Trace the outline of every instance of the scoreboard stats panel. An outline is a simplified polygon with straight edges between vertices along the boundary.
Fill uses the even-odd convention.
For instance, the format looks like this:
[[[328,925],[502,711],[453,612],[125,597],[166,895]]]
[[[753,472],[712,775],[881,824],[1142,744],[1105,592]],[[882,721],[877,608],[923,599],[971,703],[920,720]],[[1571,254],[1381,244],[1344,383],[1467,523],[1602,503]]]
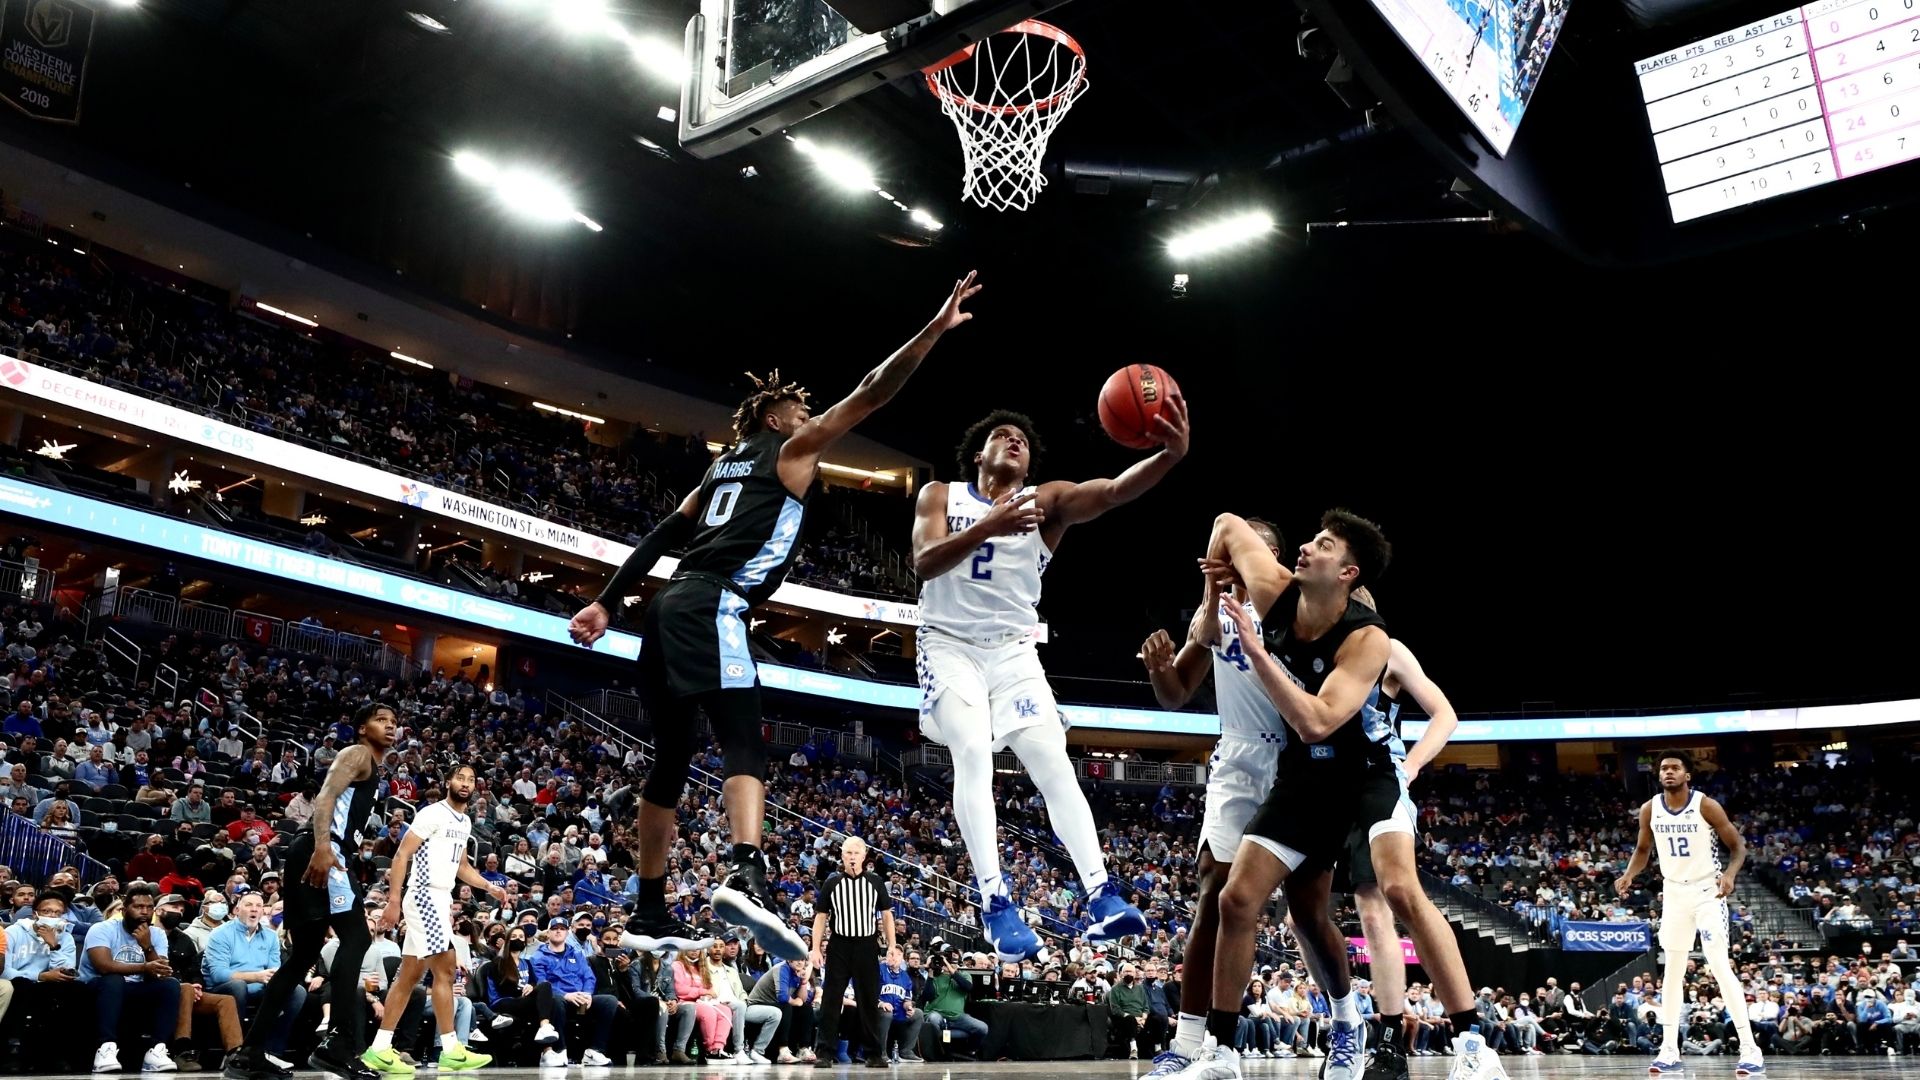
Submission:
[[[1677,224],[1919,158],[1920,155],[1920,0],[1824,0],[1785,11],[1635,63],[1672,220]]]

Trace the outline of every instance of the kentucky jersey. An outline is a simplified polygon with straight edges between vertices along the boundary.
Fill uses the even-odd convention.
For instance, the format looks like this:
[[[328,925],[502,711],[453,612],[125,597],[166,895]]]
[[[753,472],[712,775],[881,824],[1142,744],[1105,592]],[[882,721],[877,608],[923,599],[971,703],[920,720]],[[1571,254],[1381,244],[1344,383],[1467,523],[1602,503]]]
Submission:
[[[778,457],[786,437],[774,431],[760,431],[717,457],[702,482],[693,540],[678,566],[678,574],[705,574],[725,579],[743,594],[749,605],[760,603],[781,584],[798,545],[805,511],[805,499],[794,497],[778,477]]]
[[[409,827],[408,834],[416,834],[422,839],[409,869],[409,887],[448,892],[455,887],[459,868],[466,852],[471,831],[471,817],[454,810],[446,801],[438,801],[420,810]]]
[[[978,644],[997,644],[1030,636],[1037,630],[1041,580],[1051,556],[1038,531],[992,538],[947,572],[923,582],[919,605],[922,627]],[[972,485],[948,484],[946,517],[950,535],[971,527],[987,514],[993,505]]]
[[[1287,728],[1258,678],[1253,672],[1237,627],[1222,607],[1219,614],[1220,638],[1210,647],[1217,708],[1223,736],[1232,735],[1277,739],[1277,746],[1285,746]],[[1254,617],[1255,634],[1262,634],[1261,621]]]
[[[1380,671],[1368,673],[1372,685],[1359,710],[1323,740],[1310,744],[1296,731],[1280,753],[1282,774],[1301,769],[1350,775],[1372,772],[1394,773],[1396,767],[1389,745],[1399,741],[1382,706],[1381,684],[1385,674],[1384,662]],[[1333,626],[1314,640],[1297,639],[1292,629],[1301,593],[1296,583],[1285,590],[1268,614],[1268,625],[1281,628],[1267,633],[1267,651],[1278,661],[1290,680],[1307,693],[1317,695],[1334,666],[1341,647],[1353,633],[1370,626],[1386,627],[1383,619],[1367,606],[1351,599],[1345,612]]]
[[[1700,810],[1704,794],[1692,790],[1685,805],[1678,812],[1668,809],[1664,795],[1656,795],[1652,801],[1651,824],[1659,867],[1665,883],[1671,885],[1694,884],[1718,877],[1722,870],[1718,855],[1717,837]]]

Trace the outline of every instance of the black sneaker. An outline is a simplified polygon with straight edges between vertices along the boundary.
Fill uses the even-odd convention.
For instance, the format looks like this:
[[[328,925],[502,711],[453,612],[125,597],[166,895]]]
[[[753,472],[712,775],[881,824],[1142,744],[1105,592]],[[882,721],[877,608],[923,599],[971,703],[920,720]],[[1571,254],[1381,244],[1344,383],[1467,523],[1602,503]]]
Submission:
[[[308,1067],[323,1073],[348,1080],[379,1080],[379,1074],[363,1062],[358,1055],[348,1056],[332,1046],[331,1039],[321,1042],[310,1055],[307,1061]]]
[[[269,1061],[261,1050],[244,1046],[227,1056],[221,1074],[224,1080],[286,1080],[293,1076],[293,1070],[284,1070]]]
[[[713,891],[712,902],[715,913],[732,925],[746,927],[765,951],[781,960],[794,961],[805,960],[809,955],[808,945],[765,900],[766,892],[764,857],[756,852],[755,857],[734,865],[725,883]]]
[[[715,943],[713,936],[699,934],[685,923],[676,919],[663,907],[653,910],[641,907],[626,922],[619,944],[622,948],[651,953],[666,954],[711,948]]]
[[[1373,1050],[1363,1076],[1363,1080],[1407,1080],[1409,1074],[1407,1061],[1405,1055],[1396,1045],[1389,1043],[1378,1046]]]

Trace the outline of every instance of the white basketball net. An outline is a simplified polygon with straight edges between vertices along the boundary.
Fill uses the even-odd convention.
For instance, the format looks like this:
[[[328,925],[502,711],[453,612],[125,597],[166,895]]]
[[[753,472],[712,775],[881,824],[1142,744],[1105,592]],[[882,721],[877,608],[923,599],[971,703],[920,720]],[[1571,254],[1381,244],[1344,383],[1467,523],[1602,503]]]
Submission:
[[[928,84],[958,132],[964,153],[963,199],[994,210],[1029,209],[1047,182],[1041,167],[1050,136],[1087,86],[1085,55],[1069,35],[1048,24],[1030,20],[983,39],[959,61],[926,75]]]

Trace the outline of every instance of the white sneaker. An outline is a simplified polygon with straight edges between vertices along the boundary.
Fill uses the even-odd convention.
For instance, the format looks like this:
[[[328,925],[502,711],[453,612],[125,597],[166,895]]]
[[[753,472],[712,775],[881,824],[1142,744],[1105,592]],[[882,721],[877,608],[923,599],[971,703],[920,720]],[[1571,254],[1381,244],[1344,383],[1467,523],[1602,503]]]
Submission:
[[[116,1043],[109,1042],[101,1044],[96,1053],[93,1064],[92,1071],[96,1073],[120,1071],[120,1064],[118,1058],[118,1048]]]
[[[142,1072],[167,1072],[178,1071],[178,1065],[171,1057],[164,1043],[156,1043],[143,1058],[142,1065]]]
[[[1176,1076],[1176,1080],[1241,1080],[1240,1057],[1232,1048],[1217,1045],[1206,1050]]]
[[[1347,1025],[1336,1022],[1330,1027],[1329,1046],[1326,1064],[1320,1075],[1323,1080],[1361,1080],[1366,1066],[1366,1041],[1367,1029],[1364,1023]]]
[[[1304,1051],[1305,1056],[1316,1058],[1321,1058],[1325,1056],[1323,1052],[1316,1046],[1309,1044]]]
[[[491,1027],[496,1030],[504,1029],[513,1025],[517,1021],[515,1016],[508,1014],[497,1014],[491,1022]]]
[[[771,1064],[772,1060],[756,1049],[749,1051],[748,1058],[751,1063],[757,1065],[762,1065]]]
[[[473,1029],[470,1034],[469,1045],[483,1044],[489,1041],[484,1032],[478,1029]]]
[[[1508,1080],[1508,1076],[1497,1054],[1486,1046],[1484,1038],[1476,1032],[1468,1032],[1455,1037],[1452,1042],[1454,1054],[1447,1080]]]
[[[1290,1047],[1280,1047],[1275,1050],[1272,1056],[1282,1059],[1291,1059],[1296,1057],[1294,1050]]]
[[[540,1067],[544,1069],[566,1069],[568,1065],[568,1060],[564,1052],[550,1048],[542,1052],[540,1060]]]
[[[583,1067],[603,1067],[612,1065],[612,1059],[606,1055],[594,1049],[589,1048],[583,1053],[581,1063]]]
[[[533,1040],[535,1044],[542,1046],[551,1046],[560,1041],[560,1035],[550,1022],[542,1022],[537,1030]]]

